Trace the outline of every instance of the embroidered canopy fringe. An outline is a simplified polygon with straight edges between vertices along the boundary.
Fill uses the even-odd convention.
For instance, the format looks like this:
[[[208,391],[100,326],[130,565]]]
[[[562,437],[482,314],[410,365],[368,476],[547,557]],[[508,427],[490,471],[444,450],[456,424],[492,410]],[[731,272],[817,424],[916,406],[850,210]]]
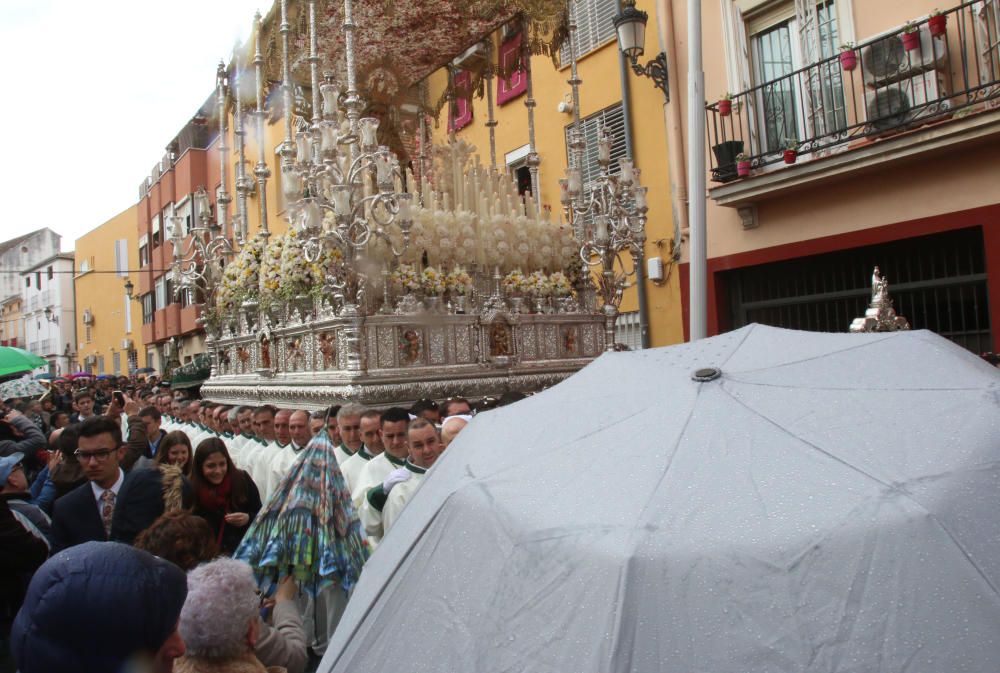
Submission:
[[[337,465],[333,444],[325,429],[312,439],[290,471],[282,480],[247,532],[233,557],[248,563],[254,570],[262,590],[267,591],[287,575],[293,576],[302,589],[314,595],[334,583],[347,592],[354,586],[369,555],[369,550],[346,485]]]
[[[396,0],[354,0],[353,17],[358,28],[355,33],[355,48],[359,87],[363,88],[373,71],[389,71],[396,80],[391,85],[412,102],[419,99],[416,93],[417,84],[477,42],[487,37],[505,23],[518,19],[523,23],[525,44],[530,53],[556,56],[567,35],[568,14],[566,0],[422,0],[418,2],[400,2]],[[323,71],[332,71],[339,80],[344,74],[343,0],[317,0],[317,36]],[[289,35],[293,78],[299,85],[309,85],[308,49],[309,45],[308,6],[306,0],[289,0],[287,10],[291,31]],[[280,15],[278,3],[274,4],[262,23],[261,47],[267,79],[272,82],[281,81],[281,56]],[[242,60],[245,64],[253,50],[243,48]]]

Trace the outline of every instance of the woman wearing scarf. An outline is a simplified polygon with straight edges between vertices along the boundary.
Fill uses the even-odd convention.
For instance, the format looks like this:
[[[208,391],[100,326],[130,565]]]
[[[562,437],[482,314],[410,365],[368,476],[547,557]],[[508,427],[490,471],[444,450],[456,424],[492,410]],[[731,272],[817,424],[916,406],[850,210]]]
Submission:
[[[195,490],[195,505],[193,513],[204,518],[211,526],[221,552],[226,555],[232,555],[249,526],[256,516],[262,505],[258,489],[246,471],[236,469],[223,441],[217,438],[209,438],[200,442],[195,452],[192,480]]]

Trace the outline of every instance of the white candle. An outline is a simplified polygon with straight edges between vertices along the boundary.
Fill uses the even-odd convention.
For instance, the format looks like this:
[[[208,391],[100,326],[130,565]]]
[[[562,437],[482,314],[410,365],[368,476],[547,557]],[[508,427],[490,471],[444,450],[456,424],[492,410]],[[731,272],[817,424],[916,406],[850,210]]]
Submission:
[[[599,215],[594,218],[596,229],[596,234],[595,238],[598,243],[605,243],[608,239],[608,225],[606,216]]]

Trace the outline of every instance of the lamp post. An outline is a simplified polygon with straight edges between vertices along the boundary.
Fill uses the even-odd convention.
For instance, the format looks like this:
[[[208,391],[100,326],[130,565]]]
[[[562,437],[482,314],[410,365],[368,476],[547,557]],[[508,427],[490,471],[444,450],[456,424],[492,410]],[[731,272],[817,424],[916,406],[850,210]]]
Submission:
[[[44,315],[47,321],[51,323],[58,324],[59,320],[58,316],[54,314],[51,306],[47,306],[44,310]]]
[[[623,9],[613,20],[620,50],[629,60],[632,68],[636,75],[650,77],[653,81],[654,85],[662,91],[667,102],[669,102],[668,77],[666,54],[662,51],[644,66],[638,64],[638,60],[644,53],[645,32],[648,19],[648,14],[644,11],[636,9],[634,0],[626,0]]]
[[[689,230],[690,296],[689,301],[690,311],[689,338],[693,341],[707,336],[707,260],[705,148],[705,125],[701,122],[705,106],[704,77],[702,61],[702,15],[701,0],[687,0],[688,70],[688,192],[689,196],[688,213]],[[639,66],[637,62],[643,51],[647,13],[635,8],[635,0],[625,0],[625,7],[614,19],[620,49],[629,59],[635,72],[640,75],[651,77],[669,102],[666,55],[662,52],[644,66]]]

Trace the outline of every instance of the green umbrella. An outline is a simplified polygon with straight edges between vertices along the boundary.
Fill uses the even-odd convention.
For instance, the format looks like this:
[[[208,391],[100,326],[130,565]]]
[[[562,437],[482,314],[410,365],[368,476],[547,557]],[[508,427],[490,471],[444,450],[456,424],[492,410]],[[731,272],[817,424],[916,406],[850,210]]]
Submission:
[[[2,376],[24,372],[28,372],[39,367],[48,366],[48,361],[27,351],[14,347],[0,347],[0,376]]]

